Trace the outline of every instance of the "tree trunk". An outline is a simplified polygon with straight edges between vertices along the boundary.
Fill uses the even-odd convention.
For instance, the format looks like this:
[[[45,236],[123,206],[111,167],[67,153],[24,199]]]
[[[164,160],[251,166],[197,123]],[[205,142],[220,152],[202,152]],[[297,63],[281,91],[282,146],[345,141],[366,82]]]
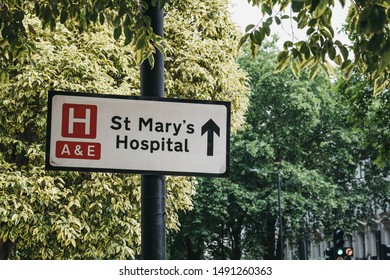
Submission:
[[[192,240],[188,237],[185,238],[185,239],[187,251],[187,259],[190,260],[200,260],[200,256],[201,257],[199,250],[198,252],[194,250],[194,248]]]
[[[229,231],[231,243],[231,254],[230,258],[233,260],[240,260],[242,256],[241,247],[241,232],[242,227],[240,222],[236,221],[237,222],[231,222],[230,225],[230,229]]]
[[[275,258],[275,219],[274,219],[270,218],[272,219],[267,219],[266,224],[267,222],[267,235],[265,247],[266,249],[266,255],[264,256],[266,260],[274,260]]]
[[[3,240],[0,240],[0,260],[7,260],[9,258],[12,251],[14,247],[14,243],[8,239],[4,242]]]

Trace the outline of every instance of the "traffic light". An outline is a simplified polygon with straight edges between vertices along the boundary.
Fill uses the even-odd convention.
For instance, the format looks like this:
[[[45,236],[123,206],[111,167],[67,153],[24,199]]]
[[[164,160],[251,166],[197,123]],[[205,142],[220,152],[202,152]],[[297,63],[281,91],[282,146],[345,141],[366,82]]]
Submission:
[[[345,255],[344,240],[344,231],[340,229],[336,229],[338,230],[335,230],[333,235],[334,251],[334,259],[339,260],[344,260]]]
[[[383,260],[390,260],[390,245],[381,244],[380,251],[380,259]]]
[[[334,260],[334,248],[332,247],[330,248],[326,248],[325,250],[326,260]]]
[[[353,247],[345,247],[344,250],[344,259],[350,260],[353,255]]]

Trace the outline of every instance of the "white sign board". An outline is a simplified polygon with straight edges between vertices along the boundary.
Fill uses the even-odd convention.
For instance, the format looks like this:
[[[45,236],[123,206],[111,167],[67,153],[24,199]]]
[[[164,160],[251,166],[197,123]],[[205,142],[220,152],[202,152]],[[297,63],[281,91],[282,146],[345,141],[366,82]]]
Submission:
[[[154,174],[227,176],[229,172],[230,102],[221,102],[186,100],[161,98],[155,99],[114,95],[87,94],[49,91],[46,168],[52,170],[71,170],[139,173]]]

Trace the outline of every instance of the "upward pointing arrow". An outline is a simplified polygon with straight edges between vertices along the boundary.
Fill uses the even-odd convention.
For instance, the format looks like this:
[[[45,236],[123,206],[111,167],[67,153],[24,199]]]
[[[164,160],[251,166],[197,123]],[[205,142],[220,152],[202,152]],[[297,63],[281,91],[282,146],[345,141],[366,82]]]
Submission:
[[[211,119],[208,121],[202,126],[201,131],[201,135],[204,135],[207,131],[207,156],[213,156],[214,148],[214,133],[220,136],[220,129],[218,125]]]

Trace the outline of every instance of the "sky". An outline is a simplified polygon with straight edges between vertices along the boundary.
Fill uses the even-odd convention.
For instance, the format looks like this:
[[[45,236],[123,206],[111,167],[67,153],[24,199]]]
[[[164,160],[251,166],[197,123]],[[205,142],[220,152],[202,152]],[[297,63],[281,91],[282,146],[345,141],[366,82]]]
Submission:
[[[252,24],[257,24],[262,17],[261,13],[260,8],[256,7],[252,7],[247,0],[230,0],[230,11],[233,21],[238,24],[238,25],[243,33],[247,25]],[[347,8],[342,9],[342,8],[338,1],[335,1],[335,7],[333,10],[333,24],[335,32],[335,37],[341,41],[344,42],[348,40],[346,34],[339,34],[342,25],[345,21],[348,12]],[[272,26],[271,34],[277,34],[280,38],[278,46],[281,48],[284,42],[291,39],[292,30],[289,20],[283,20],[282,23],[283,28],[274,23]],[[295,27],[294,32],[295,36],[299,39],[305,39],[305,32],[299,32],[297,27]],[[347,0],[346,8],[350,3],[351,1]],[[297,42],[296,38],[294,41]]]

